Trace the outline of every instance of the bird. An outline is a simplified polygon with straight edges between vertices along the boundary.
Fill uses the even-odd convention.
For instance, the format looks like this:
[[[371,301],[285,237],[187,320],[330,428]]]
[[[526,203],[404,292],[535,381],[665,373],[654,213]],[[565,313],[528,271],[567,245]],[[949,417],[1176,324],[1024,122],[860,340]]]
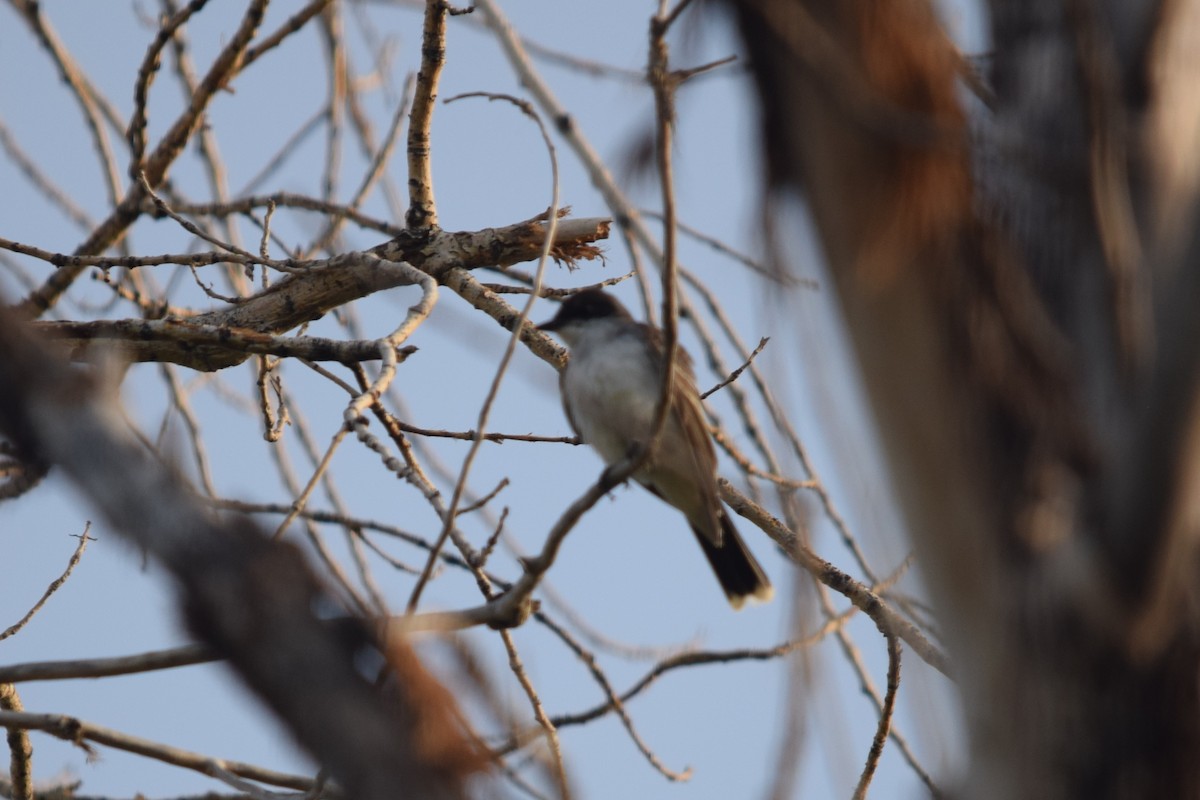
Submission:
[[[656,327],[636,321],[616,298],[600,289],[585,289],[566,297],[553,318],[537,327],[542,331],[555,333],[566,343],[571,357],[559,376],[562,401],[568,421],[581,440],[593,448],[608,466],[624,460],[651,436],[666,361],[663,332]],[[720,500],[716,472],[717,456],[696,385],[690,358],[683,349],[677,349],[667,417],[653,453],[632,475],[641,486],[683,513],[733,609],[740,610],[748,600],[765,602],[774,595],[771,582],[738,533]]]

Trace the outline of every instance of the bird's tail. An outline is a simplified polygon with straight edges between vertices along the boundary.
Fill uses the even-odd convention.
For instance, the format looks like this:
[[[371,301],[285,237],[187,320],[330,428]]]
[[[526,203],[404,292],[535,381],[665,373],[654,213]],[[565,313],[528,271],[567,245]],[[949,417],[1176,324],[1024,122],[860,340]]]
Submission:
[[[722,544],[717,546],[697,529],[693,530],[732,607],[739,611],[748,599],[765,602],[773,596],[774,590],[763,570],[743,541],[725,511],[721,509],[719,516],[722,532]]]

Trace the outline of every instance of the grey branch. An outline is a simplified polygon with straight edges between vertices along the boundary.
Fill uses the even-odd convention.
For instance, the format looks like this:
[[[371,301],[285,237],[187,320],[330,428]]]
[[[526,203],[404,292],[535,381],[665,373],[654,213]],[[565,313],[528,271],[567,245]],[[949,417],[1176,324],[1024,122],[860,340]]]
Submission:
[[[278,336],[347,303],[379,291],[418,283],[422,273],[440,281],[456,268],[503,267],[538,258],[546,236],[546,222],[537,218],[501,228],[467,232],[429,231],[418,237],[399,237],[368,251],[342,254],[289,276],[238,304],[198,314],[186,319],[38,323],[37,330],[49,339],[68,348],[72,358],[90,358],[98,341],[110,342],[120,357],[132,361],[171,362],[202,371],[213,371],[240,364],[255,353],[352,363],[379,357],[377,341],[339,341],[309,337],[285,339]],[[600,218],[558,220],[550,255],[566,263],[600,257],[602,251],[592,243],[607,237],[611,220]]]
[[[99,350],[106,355],[115,355],[123,361],[176,363],[196,370],[210,372],[239,364],[254,354],[301,358],[313,361],[335,361],[345,363],[378,360],[381,356],[378,342],[373,340],[338,340],[320,337],[282,337],[249,329],[200,324],[187,320],[126,320],[62,321],[35,322],[32,327],[49,341],[69,348],[69,357],[73,360],[86,360]],[[397,351],[399,361],[403,361],[418,348],[406,346]]]

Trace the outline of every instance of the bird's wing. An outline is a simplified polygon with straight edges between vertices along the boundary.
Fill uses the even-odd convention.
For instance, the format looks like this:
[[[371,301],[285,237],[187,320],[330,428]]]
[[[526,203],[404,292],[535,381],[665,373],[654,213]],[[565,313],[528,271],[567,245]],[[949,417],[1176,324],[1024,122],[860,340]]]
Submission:
[[[709,430],[705,413],[689,365],[682,364],[676,369],[673,390],[673,413],[678,416],[680,425],[686,438],[691,459],[695,483],[702,497],[710,524],[697,526],[717,547],[722,544],[723,530],[720,524],[721,503],[716,480],[716,452]]]
[[[682,433],[686,454],[684,464],[672,459],[677,467],[686,470],[685,482],[700,496],[687,504],[693,508],[685,509],[694,528],[716,546],[722,546],[723,531],[720,521],[721,507],[716,478],[716,453],[696,384],[691,358],[680,346],[676,351],[671,402],[671,415]],[[664,350],[661,332],[657,328],[648,327],[652,357],[658,359],[661,367]],[[697,498],[701,507],[695,508]]]
[[[564,412],[570,426],[577,436],[582,436],[579,425],[577,424],[572,412],[569,402],[565,384],[567,376],[567,371],[570,367],[570,361],[559,373],[560,393],[560,397]]]

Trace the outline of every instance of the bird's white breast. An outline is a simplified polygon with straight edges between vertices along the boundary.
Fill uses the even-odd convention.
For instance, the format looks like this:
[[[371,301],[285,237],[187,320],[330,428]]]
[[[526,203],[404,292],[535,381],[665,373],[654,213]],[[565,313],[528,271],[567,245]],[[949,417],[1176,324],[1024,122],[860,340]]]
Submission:
[[[588,326],[598,328],[579,335],[571,349],[571,358],[563,380],[566,404],[583,440],[596,449],[606,463],[611,464],[625,457],[634,442],[642,442],[649,435],[660,388],[658,371],[648,356],[645,342],[633,333],[615,333],[604,326]]]

